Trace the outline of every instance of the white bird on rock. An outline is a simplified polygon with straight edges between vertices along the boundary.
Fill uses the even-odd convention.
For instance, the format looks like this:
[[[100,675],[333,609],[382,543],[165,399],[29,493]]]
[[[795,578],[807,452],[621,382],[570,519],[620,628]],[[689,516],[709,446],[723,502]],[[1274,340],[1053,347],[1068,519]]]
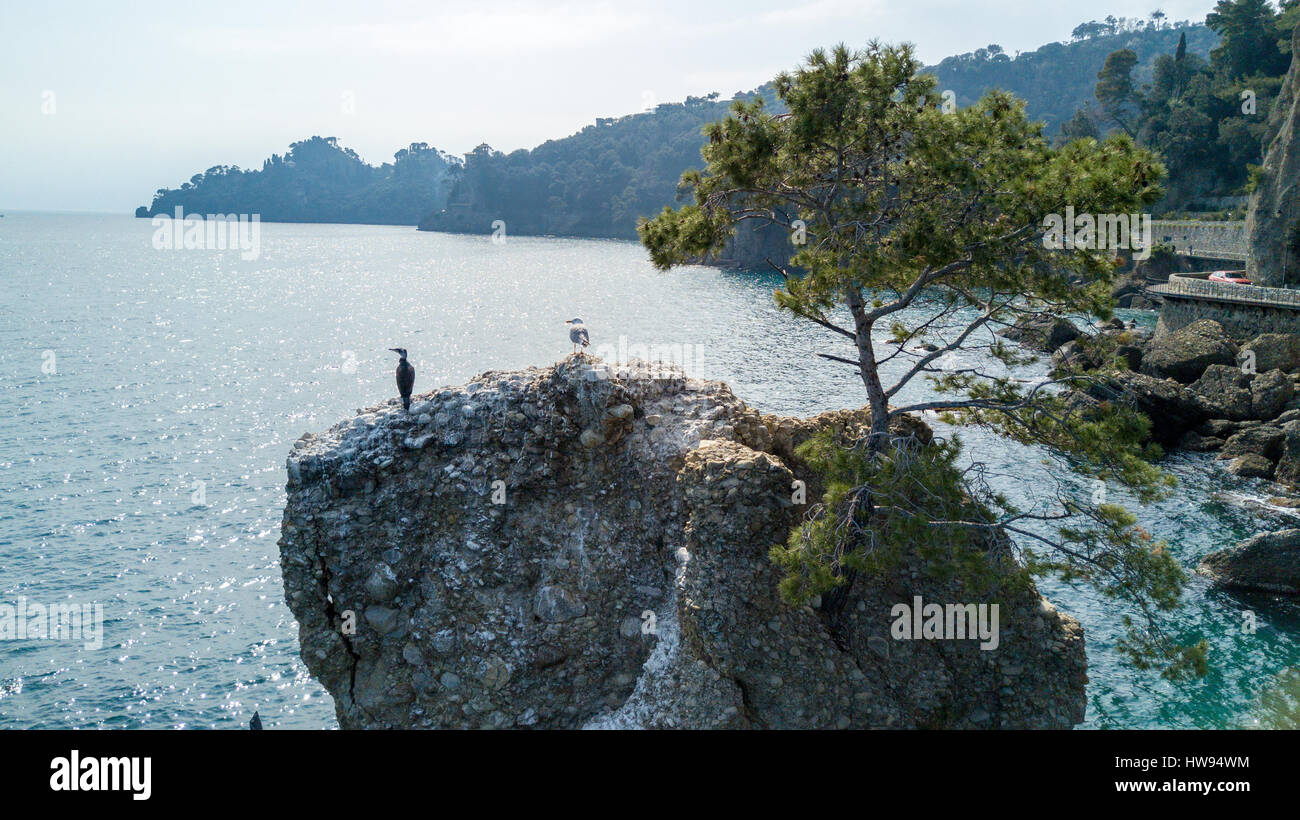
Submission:
[[[584,348],[590,345],[588,332],[579,317],[565,321],[572,326],[569,333],[570,339],[574,346],[574,353],[577,353],[579,346]]]

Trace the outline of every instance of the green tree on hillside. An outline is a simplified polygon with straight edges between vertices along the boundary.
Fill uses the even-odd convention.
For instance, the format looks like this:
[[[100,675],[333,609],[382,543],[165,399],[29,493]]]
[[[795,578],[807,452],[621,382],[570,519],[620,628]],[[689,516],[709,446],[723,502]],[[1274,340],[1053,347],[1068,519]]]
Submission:
[[[1104,114],[1131,137],[1135,135],[1135,131],[1131,124],[1137,104],[1131,72],[1137,63],[1137,56],[1132,50],[1122,49],[1108,55],[1102,69],[1097,75],[1098,82],[1095,88],[1095,95]]]
[[[1205,201],[1246,193],[1250,168],[1260,162],[1269,110],[1289,63],[1290,34],[1300,16],[1300,1],[1286,0],[1278,13],[1265,0],[1221,0],[1205,21],[1220,37],[1219,45],[1211,51],[1209,62],[1188,52],[1184,36],[1173,55],[1160,55],[1154,61],[1151,82],[1141,89],[1133,88],[1131,53],[1121,50],[1109,55],[1094,91],[1109,121],[1134,137],[1142,145],[1157,151],[1168,168],[1170,183],[1162,210],[1192,210]]]
[[[695,202],[639,224],[641,238],[658,268],[681,264],[721,246],[741,223],[778,226],[806,239],[791,261],[807,273],[788,277],[774,297],[781,308],[820,326],[847,344],[844,351],[819,355],[857,372],[870,414],[870,427],[853,443],[816,438],[801,450],[828,482],[823,500],[772,556],[787,573],[781,590],[794,603],[823,595],[823,612],[833,620],[857,574],[876,570],[903,550],[924,550],[935,571],[971,573],[970,538],[1014,534],[1031,566],[1090,581],[1105,593],[1131,602],[1145,617],[1126,645],[1140,664],[1162,655],[1176,671],[1203,662],[1203,647],[1175,649],[1161,631],[1159,611],[1177,606],[1183,576],[1175,561],[1122,508],[1065,488],[1020,508],[976,479],[982,467],[959,469],[957,441],[922,444],[898,428],[910,414],[935,410],[956,421],[985,426],[1021,442],[1044,445],[1049,456],[1094,481],[1116,481],[1144,500],[1160,496],[1172,481],[1149,462],[1158,453],[1142,445],[1149,423],[1120,402],[1077,404],[1060,391],[1086,376],[1026,386],[992,364],[951,365],[958,351],[977,351],[1007,368],[1024,360],[992,332],[998,327],[1066,313],[1109,315],[1112,253],[1050,251],[1044,244],[1044,218],[1071,205],[1081,213],[1139,212],[1159,196],[1162,167],[1125,137],[1078,140],[1054,151],[1014,97],[994,91],[971,107],[943,114],[933,78],[921,74],[911,48],[870,44],[865,51],[815,51],[799,70],[776,78],[776,93],[789,112],[773,116],[760,100],[736,103],[727,119],[706,127],[705,169],[682,176]],[[909,384],[929,378],[942,397],[910,400]],[[1072,284],[1071,275],[1083,276],[1090,286]]]
[[[1219,0],[1214,10],[1206,16],[1206,25],[1221,35],[1220,45],[1211,52],[1211,60],[1226,79],[1231,80],[1258,75],[1276,75],[1286,70],[1288,60],[1279,48],[1276,28],[1277,14],[1266,0]]]

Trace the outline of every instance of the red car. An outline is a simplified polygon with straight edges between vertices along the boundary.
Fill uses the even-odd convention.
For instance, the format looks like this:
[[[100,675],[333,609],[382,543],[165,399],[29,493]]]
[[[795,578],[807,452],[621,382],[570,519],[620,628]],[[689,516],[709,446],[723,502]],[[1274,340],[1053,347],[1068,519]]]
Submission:
[[[1245,275],[1245,270],[1239,270],[1235,271],[1215,271],[1208,276],[1209,281],[1249,285],[1254,284]]]

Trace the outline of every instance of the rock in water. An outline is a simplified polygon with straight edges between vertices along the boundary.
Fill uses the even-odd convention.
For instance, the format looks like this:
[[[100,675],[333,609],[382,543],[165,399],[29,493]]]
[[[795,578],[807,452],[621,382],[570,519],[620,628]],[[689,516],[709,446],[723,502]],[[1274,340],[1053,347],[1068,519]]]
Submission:
[[[821,484],[793,450],[821,428],[847,435],[868,420],[865,411],[841,411],[806,420],[762,415],[739,401],[723,383],[689,380],[678,372],[659,379],[619,378],[599,360],[570,358],[552,368],[482,374],[465,388],[445,388],[421,399],[438,432],[422,449],[404,446],[417,420],[388,406],[370,410],[363,425],[349,420],[294,446],[280,546],[287,602],[299,623],[302,660],[333,695],[342,728],[471,727],[833,728],[838,727],[1069,727],[1084,718],[1086,671],[1082,628],[1054,609],[1016,575],[1006,539],[983,545],[1007,569],[985,593],[927,575],[920,557],[906,554],[887,576],[859,577],[842,606],[834,638],[821,611],[783,603],[776,587],[781,574],[768,555],[806,511],[798,481],[810,502],[820,498]],[[999,604],[999,645],[985,652],[976,640],[893,640],[894,607],[916,598],[942,604]],[[896,430],[928,442],[931,433],[921,422],[903,418]]]
[[[1259,182],[1250,199],[1246,222],[1247,252],[1247,275],[1256,285],[1281,286],[1290,282],[1300,281],[1300,260],[1289,249],[1291,232],[1300,218],[1300,209],[1296,205],[1300,192],[1300,110],[1300,26],[1292,34],[1292,62],[1270,112],[1264,142],[1267,149],[1263,160]]]
[[[1198,567],[1198,572],[1211,578],[1215,586],[1238,589],[1263,591],[1295,595],[1300,594],[1300,529],[1290,529],[1269,533],[1262,533],[1239,543],[1235,547],[1209,554]]]
[[[997,331],[997,335],[1003,336],[1038,351],[1051,353],[1071,341],[1080,338],[1083,334],[1074,324],[1067,320],[1047,315],[1038,315],[1025,318],[1010,327]]]
[[[1168,378],[1183,384],[1193,384],[1211,365],[1236,366],[1237,348],[1221,325],[1217,321],[1205,319],[1197,321],[1175,331],[1158,335],[1149,342],[1143,354],[1141,369],[1144,374],[1157,378]]]

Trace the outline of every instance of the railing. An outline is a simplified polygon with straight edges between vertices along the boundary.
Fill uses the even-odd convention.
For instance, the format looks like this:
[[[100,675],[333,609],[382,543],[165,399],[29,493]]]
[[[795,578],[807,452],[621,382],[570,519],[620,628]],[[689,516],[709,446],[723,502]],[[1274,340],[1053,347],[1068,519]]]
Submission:
[[[1147,288],[1153,293],[1167,297],[1186,297],[1218,301],[1300,310],[1300,291],[1278,288],[1209,281],[1199,277],[1208,274],[1171,274],[1167,283]]]

